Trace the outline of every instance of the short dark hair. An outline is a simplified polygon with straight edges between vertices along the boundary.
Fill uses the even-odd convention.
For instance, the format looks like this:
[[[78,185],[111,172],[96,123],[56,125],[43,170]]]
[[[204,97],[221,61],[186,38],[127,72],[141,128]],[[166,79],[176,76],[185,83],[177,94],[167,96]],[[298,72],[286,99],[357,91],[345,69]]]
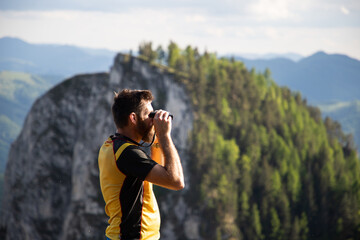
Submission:
[[[153,101],[153,96],[150,90],[136,90],[124,89],[116,93],[115,91],[114,101],[112,106],[112,110],[113,118],[117,128],[121,128],[127,126],[128,122],[128,116],[134,111],[138,116],[143,108],[142,104],[142,100],[149,101]]]

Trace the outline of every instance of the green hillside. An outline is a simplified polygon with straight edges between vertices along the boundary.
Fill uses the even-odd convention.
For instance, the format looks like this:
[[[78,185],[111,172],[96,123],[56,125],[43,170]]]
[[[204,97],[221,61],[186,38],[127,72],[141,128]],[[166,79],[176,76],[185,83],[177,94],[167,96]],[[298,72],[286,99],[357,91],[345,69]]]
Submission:
[[[343,133],[339,124],[328,118],[323,121],[319,109],[307,105],[299,93],[295,93],[286,88],[275,85],[268,70],[262,74],[247,70],[242,63],[234,60],[218,59],[216,55],[207,53],[202,54],[190,46],[181,51],[175,43],[170,43],[167,59],[159,51],[153,51],[149,43],[145,43],[139,48],[143,58],[152,61],[156,66],[158,62],[166,62],[170,72],[175,72],[178,80],[186,85],[195,109],[195,117],[194,128],[189,139],[191,180],[188,192],[188,204],[197,209],[202,219],[200,228],[203,239],[360,239],[360,166],[359,159],[350,137]]]
[[[329,116],[340,123],[344,131],[353,135],[358,149],[360,148],[360,108],[356,106],[356,102],[359,102],[360,98],[359,90],[360,88],[360,61],[344,55],[336,54],[327,54],[323,52],[319,52],[295,62],[284,58],[251,60],[237,57],[236,59],[243,61],[248,68],[254,68],[258,71],[264,71],[269,68],[277,84],[282,86],[286,86],[293,90],[300,91],[302,95],[308,102],[317,106],[321,109],[323,118]]]
[[[4,115],[0,115],[0,164],[1,162],[0,169],[0,174],[4,173],[6,160],[7,160],[7,156],[10,148],[11,143],[15,140],[20,131],[20,126],[8,118],[8,117]]]
[[[60,80],[59,77],[53,76],[37,76],[26,73],[5,71],[1,71],[0,74],[0,148],[0,173],[4,173],[8,153],[11,144],[20,132],[23,122],[35,99]]]
[[[354,137],[354,141],[357,146],[357,149],[360,150],[360,100],[349,102],[341,102],[329,104],[325,104],[319,105],[319,107],[324,115],[331,117],[332,119],[336,119],[341,125],[343,130],[347,133],[351,133]]]

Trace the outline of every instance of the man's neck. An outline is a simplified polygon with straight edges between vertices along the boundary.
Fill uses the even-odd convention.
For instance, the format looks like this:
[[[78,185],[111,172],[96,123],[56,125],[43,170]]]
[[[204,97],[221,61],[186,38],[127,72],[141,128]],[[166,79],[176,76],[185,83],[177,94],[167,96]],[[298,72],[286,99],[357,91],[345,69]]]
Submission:
[[[126,128],[121,128],[123,129],[118,128],[117,130],[117,134],[118,133],[138,143],[141,141],[141,137],[136,134],[136,132],[130,129]]]

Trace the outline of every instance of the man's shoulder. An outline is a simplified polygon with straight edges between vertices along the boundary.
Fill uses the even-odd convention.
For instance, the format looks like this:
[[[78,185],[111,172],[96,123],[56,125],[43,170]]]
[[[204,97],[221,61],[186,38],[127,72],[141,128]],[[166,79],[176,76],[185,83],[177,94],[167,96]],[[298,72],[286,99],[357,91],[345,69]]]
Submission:
[[[137,148],[139,147],[133,143],[131,143],[127,141],[122,138],[118,137],[112,135],[112,136],[109,137],[112,139],[112,140],[114,148],[114,152],[115,152],[122,147],[125,147],[124,144],[126,144],[126,149],[127,148],[132,148],[130,149]]]
[[[125,142],[119,149],[116,155],[116,163],[119,170],[127,176],[132,176],[141,179],[143,182],[150,171],[157,163],[155,162],[138,146],[130,143],[127,147]]]
[[[138,146],[131,143],[126,143],[124,144],[129,144],[122,150],[123,154],[121,154],[120,158],[129,158],[133,159],[137,158],[144,159],[148,159],[150,158],[145,151]]]

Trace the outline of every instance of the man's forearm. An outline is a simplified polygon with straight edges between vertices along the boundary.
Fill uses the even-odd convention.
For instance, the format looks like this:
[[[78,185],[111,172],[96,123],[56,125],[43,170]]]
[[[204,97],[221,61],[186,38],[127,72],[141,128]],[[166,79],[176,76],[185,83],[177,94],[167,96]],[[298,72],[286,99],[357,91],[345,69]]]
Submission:
[[[162,149],[164,157],[165,165],[164,167],[168,173],[171,180],[172,181],[178,184],[183,188],[184,186],[184,179],[183,170],[178,152],[177,151],[170,136],[166,136],[160,139],[159,140],[161,149]]]

